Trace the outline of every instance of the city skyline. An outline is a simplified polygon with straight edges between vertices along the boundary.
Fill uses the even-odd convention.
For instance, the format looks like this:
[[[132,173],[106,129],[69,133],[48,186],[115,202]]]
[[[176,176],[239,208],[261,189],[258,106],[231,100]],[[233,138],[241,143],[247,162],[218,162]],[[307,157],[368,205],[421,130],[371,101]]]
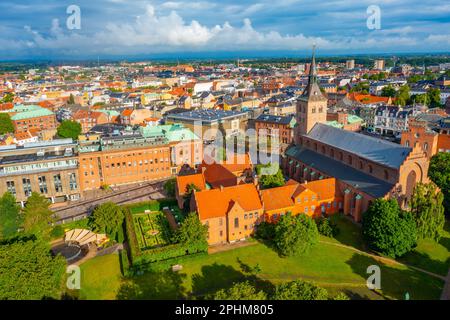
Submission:
[[[0,60],[47,58],[69,58],[164,56],[210,56],[231,53],[244,56],[288,56],[307,53],[315,42],[323,54],[343,54],[437,52],[449,52],[450,46],[450,6],[443,1],[412,2],[398,1],[362,1],[357,4],[340,1],[332,1],[316,4],[311,1],[284,0],[273,3],[266,1],[251,1],[245,4],[235,1],[199,1],[195,2],[177,1],[145,1],[103,0],[92,3],[83,0],[75,2],[53,1],[5,1],[0,4],[1,13]],[[79,24],[72,29],[66,23],[75,12],[71,6],[75,6],[80,9]],[[373,6],[379,9],[379,25],[375,25]]]

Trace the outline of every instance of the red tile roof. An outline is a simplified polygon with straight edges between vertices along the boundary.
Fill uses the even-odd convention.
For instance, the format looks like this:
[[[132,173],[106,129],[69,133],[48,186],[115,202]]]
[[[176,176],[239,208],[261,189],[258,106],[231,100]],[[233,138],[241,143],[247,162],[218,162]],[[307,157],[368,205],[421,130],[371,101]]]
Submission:
[[[200,220],[202,220],[219,217],[225,217],[228,212],[235,203],[236,203],[246,211],[258,210],[262,209],[262,204],[256,186],[253,184],[244,184],[235,186],[216,189],[206,190],[194,193],[195,202],[197,206],[197,210]]]
[[[198,174],[177,176],[176,180],[178,191],[179,189],[179,194],[182,195],[186,193],[187,187],[191,184],[193,184],[201,190],[205,190],[206,189],[206,185],[205,180],[203,174],[199,173],[196,173]]]

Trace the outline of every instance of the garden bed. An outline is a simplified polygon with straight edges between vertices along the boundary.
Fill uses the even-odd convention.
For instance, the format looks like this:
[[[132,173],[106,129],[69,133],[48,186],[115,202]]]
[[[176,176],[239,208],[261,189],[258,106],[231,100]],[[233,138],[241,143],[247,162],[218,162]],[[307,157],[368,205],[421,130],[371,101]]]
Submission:
[[[170,243],[170,239],[172,235],[170,226],[164,214],[159,211],[154,212],[134,214],[133,216],[136,236],[140,250],[144,250],[159,247],[164,246]]]

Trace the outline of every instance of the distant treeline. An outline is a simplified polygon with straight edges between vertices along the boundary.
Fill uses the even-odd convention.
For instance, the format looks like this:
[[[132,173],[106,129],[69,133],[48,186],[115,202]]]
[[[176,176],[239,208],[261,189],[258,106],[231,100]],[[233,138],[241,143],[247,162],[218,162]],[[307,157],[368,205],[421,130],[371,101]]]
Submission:
[[[316,57],[317,62],[345,63],[345,60],[354,59],[356,64],[371,67],[375,59],[384,59],[387,67],[393,66],[395,61],[396,65],[407,64],[414,66],[427,66],[450,62],[450,54],[414,54],[382,55],[368,54],[366,55],[328,56],[322,56]],[[0,73],[11,72],[24,72],[30,69],[45,69],[51,66],[68,65],[79,65],[87,67],[95,67],[99,65],[112,64],[118,64],[126,62],[138,62],[133,59],[128,61],[124,59],[110,60],[93,60],[71,60],[65,61],[61,60],[45,61],[36,61],[0,62]],[[282,58],[278,57],[268,58],[249,58],[238,60],[241,66],[263,67],[270,65],[274,65],[281,66],[285,65],[310,62],[310,55],[303,57],[290,57]],[[143,59],[140,61],[147,61],[155,65],[161,65],[174,66],[178,64],[191,64],[197,66],[225,64],[236,64],[238,59],[234,58],[210,59],[205,58],[201,59],[169,59],[165,60],[161,59],[151,60],[153,59]]]

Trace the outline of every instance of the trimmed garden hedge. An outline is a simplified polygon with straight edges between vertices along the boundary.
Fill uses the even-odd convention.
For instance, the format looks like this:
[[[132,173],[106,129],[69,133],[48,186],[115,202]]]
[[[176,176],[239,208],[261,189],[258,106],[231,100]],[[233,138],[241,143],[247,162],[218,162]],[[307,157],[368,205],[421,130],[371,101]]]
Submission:
[[[147,210],[157,211],[162,210],[163,207],[175,204],[173,199],[165,199],[160,201],[152,201],[129,206],[125,207],[125,220],[127,237],[131,256],[131,264],[134,266],[152,263],[189,255],[207,252],[208,247],[207,244],[196,244],[188,245],[177,243],[151,249],[141,250],[135,233],[135,228],[133,216],[133,209],[140,208],[146,206]]]
[[[170,259],[187,255],[195,254],[207,251],[207,246],[203,245],[191,245],[187,246],[179,243],[142,251],[140,255],[136,257],[133,257],[133,265],[138,264],[144,264],[156,262]]]

